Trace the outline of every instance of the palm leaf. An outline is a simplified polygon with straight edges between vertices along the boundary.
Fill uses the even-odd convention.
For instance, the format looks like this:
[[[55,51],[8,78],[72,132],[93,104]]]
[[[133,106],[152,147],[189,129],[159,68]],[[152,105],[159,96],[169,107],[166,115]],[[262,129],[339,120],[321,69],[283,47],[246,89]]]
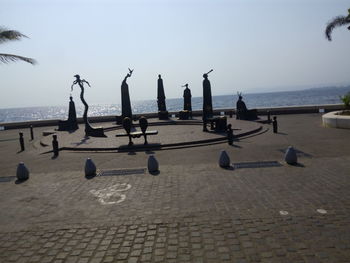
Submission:
[[[333,29],[335,29],[337,27],[344,26],[342,25],[350,24],[350,18],[345,16],[338,16],[334,18],[327,24],[327,26],[325,32],[326,38],[330,41],[332,40],[331,36]]]
[[[0,29],[0,43],[1,43],[13,40],[18,40],[23,37],[28,38],[27,36],[23,34],[18,31],[12,30],[8,30],[1,28]]]
[[[33,65],[37,63],[34,59],[21,56],[10,54],[1,54],[0,52],[0,62],[5,63],[20,61],[24,61]]]

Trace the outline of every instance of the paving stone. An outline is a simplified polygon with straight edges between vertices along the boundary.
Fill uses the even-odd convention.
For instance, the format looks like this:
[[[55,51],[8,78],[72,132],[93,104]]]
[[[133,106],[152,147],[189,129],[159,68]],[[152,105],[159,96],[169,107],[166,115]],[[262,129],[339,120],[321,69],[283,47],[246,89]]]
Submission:
[[[126,253],[120,253],[117,255],[117,259],[120,260],[124,260],[128,258],[128,254]],[[107,258],[111,258],[113,257],[109,257]]]

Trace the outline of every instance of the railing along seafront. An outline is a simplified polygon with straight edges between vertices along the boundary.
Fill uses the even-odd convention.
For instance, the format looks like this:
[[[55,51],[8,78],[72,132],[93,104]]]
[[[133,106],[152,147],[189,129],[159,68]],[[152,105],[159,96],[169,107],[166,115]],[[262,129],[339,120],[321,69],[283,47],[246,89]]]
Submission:
[[[292,114],[322,113],[326,113],[332,111],[341,110],[345,109],[343,104],[327,104],[325,105],[310,105],[296,106],[274,107],[257,108],[258,114],[259,116],[267,115],[269,111],[271,115]],[[0,130],[5,130],[23,128],[28,128],[31,126],[35,127],[54,126],[58,126],[59,119],[52,119],[48,120],[40,120],[32,121],[16,122],[0,123]],[[93,123],[104,122],[112,122],[116,121],[116,115],[109,115],[107,116],[94,116],[88,117],[89,122]],[[235,115],[235,108],[223,108],[221,109],[214,109],[213,111],[215,115],[228,115],[230,116]],[[142,116],[149,118],[158,118],[158,113],[154,113],[148,113],[132,114],[136,119]],[[191,112],[193,116],[202,116],[202,110],[196,110]],[[178,117],[179,112],[169,112],[169,117]],[[83,123],[83,117],[77,118],[78,123]]]

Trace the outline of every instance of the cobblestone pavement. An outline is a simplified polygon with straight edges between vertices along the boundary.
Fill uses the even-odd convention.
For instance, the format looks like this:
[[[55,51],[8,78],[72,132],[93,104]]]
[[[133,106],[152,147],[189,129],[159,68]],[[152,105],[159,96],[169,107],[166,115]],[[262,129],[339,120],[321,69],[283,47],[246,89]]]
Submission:
[[[349,131],[326,128],[318,126],[319,115],[301,115],[304,117],[280,116],[281,134],[275,135],[271,132],[236,142],[234,148],[227,145],[213,145],[204,147],[153,152],[160,162],[160,173],[152,176],[144,169],[148,154],[103,154],[65,153],[54,161],[48,155],[38,155],[35,150],[17,154],[15,158],[3,153],[15,147],[11,140],[11,134],[3,133],[1,138],[6,142],[0,150],[2,158],[0,162],[3,172],[0,177],[10,179],[0,182],[0,262],[215,262],[350,262],[350,171]],[[230,169],[223,169],[216,165],[220,149],[226,149],[233,162],[277,161],[282,165],[277,167]],[[81,167],[87,155],[96,160],[97,167],[103,170],[115,169],[128,174],[115,176],[99,176],[89,180],[84,177]],[[17,185],[12,178],[18,158],[24,159],[32,171],[30,179]],[[291,143],[300,150],[298,166],[290,166],[283,163],[283,150]]]

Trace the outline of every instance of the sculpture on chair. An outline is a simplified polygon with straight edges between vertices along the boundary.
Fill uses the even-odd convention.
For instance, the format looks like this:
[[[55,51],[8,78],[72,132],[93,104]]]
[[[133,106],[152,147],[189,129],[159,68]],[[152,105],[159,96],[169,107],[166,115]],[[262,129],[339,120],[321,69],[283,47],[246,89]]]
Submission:
[[[236,119],[245,120],[254,120],[258,119],[257,115],[257,111],[256,109],[248,110],[246,106],[246,105],[242,99],[242,93],[238,93],[238,96],[239,98],[236,104]]]
[[[68,119],[69,120],[62,121],[60,120],[58,124],[58,130],[61,131],[73,131],[79,129],[77,121],[76,111],[74,102],[72,96],[70,96]]]

